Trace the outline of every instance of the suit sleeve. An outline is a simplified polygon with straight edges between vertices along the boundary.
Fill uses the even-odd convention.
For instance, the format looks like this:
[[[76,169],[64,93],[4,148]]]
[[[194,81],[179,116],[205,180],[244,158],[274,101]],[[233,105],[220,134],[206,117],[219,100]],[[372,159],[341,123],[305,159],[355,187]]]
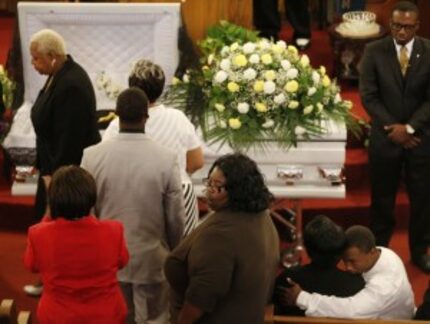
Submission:
[[[167,238],[170,249],[172,249],[177,246],[183,235],[185,218],[185,211],[179,166],[177,162],[175,162],[174,167],[170,170],[167,182],[167,186],[164,195],[163,202],[165,213],[165,218]]]
[[[24,255],[24,264],[27,269],[33,272],[39,272],[39,270],[36,259],[32,242],[32,231],[30,228],[27,239],[27,244],[26,249]]]
[[[408,122],[414,129],[416,131],[423,127],[424,126],[428,126],[430,122],[430,74],[427,75],[429,75],[425,92],[425,99],[423,103],[421,105],[414,113]]]
[[[396,119],[390,114],[380,98],[380,89],[378,83],[378,78],[377,63],[375,59],[376,54],[374,48],[367,46],[365,49],[362,59],[361,64],[359,87],[362,102],[364,107],[373,120],[384,126],[397,123]]]

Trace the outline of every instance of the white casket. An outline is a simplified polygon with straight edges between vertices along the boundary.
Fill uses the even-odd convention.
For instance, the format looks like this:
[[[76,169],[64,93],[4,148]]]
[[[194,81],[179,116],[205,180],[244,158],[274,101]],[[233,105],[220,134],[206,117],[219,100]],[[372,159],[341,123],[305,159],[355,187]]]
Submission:
[[[30,109],[45,78],[37,74],[32,67],[28,50],[29,40],[32,34],[43,28],[50,28],[56,30],[65,38],[68,52],[84,67],[93,81],[97,93],[97,109],[114,109],[114,101],[106,96],[105,92],[97,90],[96,79],[104,71],[115,83],[126,87],[128,75],[132,65],[136,60],[145,57],[159,63],[166,72],[166,80],[171,80],[178,63],[177,33],[180,22],[179,4],[108,4],[94,3],[90,4],[68,3],[20,3],[18,7],[25,79],[25,102],[16,115],[12,129],[5,143],[7,147],[35,147],[35,138],[30,119]],[[346,130],[344,125],[329,122],[323,127],[327,130],[322,136],[306,141],[299,141],[298,145],[288,150],[281,149],[274,143],[267,146],[266,150],[249,150],[248,155],[256,161],[264,174],[270,189],[277,197],[300,198],[341,198],[345,196],[345,187],[339,174],[345,159]],[[221,155],[233,151],[229,148],[213,144],[204,146],[205,164],[204,168],[193,174],[192,178],[198,195],[202,194],[203,187],[200,179],[207,177],[207,173],[214,160]],[[35,183],[29,183],[14,183],[12,194],[35,194]]]

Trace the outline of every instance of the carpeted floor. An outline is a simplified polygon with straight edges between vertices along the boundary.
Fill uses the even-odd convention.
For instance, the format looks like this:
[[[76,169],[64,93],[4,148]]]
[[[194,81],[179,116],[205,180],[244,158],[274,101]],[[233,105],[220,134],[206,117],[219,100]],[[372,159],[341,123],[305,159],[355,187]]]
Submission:
[[[35,314],[37,299],[25,296],[21,289],[24,284],[35,281],[37,277],[25,270],[22,264],[22,256],[26,241],[25,229],[31,221],[33,197],[12,197],[8,186],[4,179],[0,179],[0,298],[11,298],[16,299],[19,310],[30,310]],[[345,227],[355,224],[368,224],[369,191],[367,172],[367,154],[361,139],[355,145],[348,144],[346,161],[347,187],[347,195],[346,199],[324,200],[307,200],[303,202],[305,222],[318,213],[324,213]],[[421,303],[423,294],[428,284],[429,276],[421,272],[409,262],[409,255],[407,247],[407,200],[404,193],[399,195],[397,212],[398,224],[398,229],[395,233],[391,246],[404,260],[415,294],[417,304]],[[312,46],[306,51],[314,66],[325,65],[330,73],[332,69],[332,54],[327,31],[313,30]],[[5,64],[7,52],[11,42],[14,19],[9,17],[0,17],[0,64]],[[342,84],[343,97],[354,102],[354,113],[364,118],[368,118],[360,103],[357,88],[351,84]],[[281,34],[282,38],[288,40],[292,32],[286,27]]]

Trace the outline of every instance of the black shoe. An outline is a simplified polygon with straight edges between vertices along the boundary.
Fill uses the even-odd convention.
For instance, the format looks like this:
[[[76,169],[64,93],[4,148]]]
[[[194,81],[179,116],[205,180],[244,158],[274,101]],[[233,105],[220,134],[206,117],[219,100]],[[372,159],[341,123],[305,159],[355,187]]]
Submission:
[[[420,269],[426,273],[430,273],[430,255],[427,255],[425,254],[413,260],[413,261]]]

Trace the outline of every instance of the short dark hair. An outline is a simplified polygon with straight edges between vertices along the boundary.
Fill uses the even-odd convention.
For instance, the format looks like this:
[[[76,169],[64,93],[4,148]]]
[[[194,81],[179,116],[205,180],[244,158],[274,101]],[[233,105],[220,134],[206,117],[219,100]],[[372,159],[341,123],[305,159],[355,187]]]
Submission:
[[[304,232],[304,242],[307,252],[313,263],[325,267],[329,267],[337,264],[341,256],[346,243],[346,238],[343,229],[326,216],[318,215],[311,220],[306,226]]]
[[[151,103],[155,102],[161,95],[163,91],[165,83],[165,75],[163,69],[158,65],[148,60],[142,59],[135,63],[132,71],[129,76],[128,82],[130,87],[137,87],[145,92],[148,98]]]
[[[273,199],[273,196],[268,189],[266,185],[262,174],[254,161],[244,154],[238,153],[223,155],[215,161],[209,171],[209,175],[216,166],[222,171],[226,179],[226,183],[225,188],[228,194],[229,202],[229,206],[232,210],[250,212],[258,212],[263,210],[269,208],[270,204]]]
[[[413,3],[409,1],[399,1],[392,7],[391,16],[392,16],[395,11],[408,12],[412,12],[416,13],[417,17],[419,17],[419,10],[417,6]]]
[[[372,249],[376,247],[375,238],[374,234],[370,230],[370,229],[364,226],[358,225],[354,225],[347,229],[345,233],[346,237],[346,248],[357,247],[361,252],[369,253]]]
[[[70,220],[74,219],[78,219],[90,214],[91,208],[95,205],[97,196],[96,183],[90,173],[78,166],[70,165],[61,167],[54,173],[48,191],[48,199],[52,218],[55,219],[59,217],[63,217]]]
[[[121,122],[132,123],[137,123],[141,122],[144,117],[148,117],[148,100],[145,94],[141,89],[134,87],[125,90],[121,92],[117,99],[116,108],[116,114],[118,115]]]

